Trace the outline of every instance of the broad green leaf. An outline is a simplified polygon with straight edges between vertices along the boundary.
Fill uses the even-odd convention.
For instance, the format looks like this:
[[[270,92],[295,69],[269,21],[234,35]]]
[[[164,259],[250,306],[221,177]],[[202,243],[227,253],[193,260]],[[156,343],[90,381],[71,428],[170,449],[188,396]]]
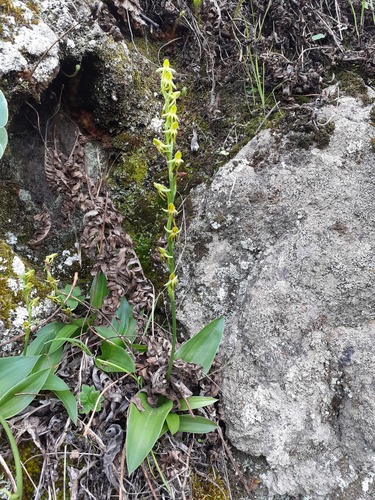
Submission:
[[[147,352],[148,349],[146,345],[138,344],[131,344],[131,347],[132,351],[141,352]]]
[[[5,150],[8,143],[8,136],[7,132],[5,128],[0,128],[0,149],[1,147],[0,155],[0,159],[3,155]]]
[[[91,286],[90,293],[90,304],[94,307],[98,309],[102,306],[104,299],[108,294],[109,291],[107,287],[107,282],[106,277],[103,272],[101,272],[95,276]]]
[[[64,325],[63,327],[56,336],[48,351],[51,354],[58,349],[64,344],[65,340],[63,340],[63,339],[72,337],[79,329],[80,331],[80,327],[76,324],[69,323],[69,324]]]
[[[187,401],[189,406],[191,410],[195,409],[200,408],[214,404],[218,400],[214,398],[210,397],[196,396],[192,396],[188,398],[187,397]],[[179,399],[180,405],[180,407],[178,411],[188,411],[189,409],[186,403],[183,399]]]
[[[185,361],[201,365],[205,374],[208,373],[221,341],[224,330],[224,318],[217,318],[204,327],[203,329],[186,342],[179,347],[174,356],[174,360],[181,358]]]
[[[0,397],[1,397],[16,384],[24,379],[29,375],[39,359],[38,356],[16,356],[12,357],[0,358]]]
[[[310,38],[314,41],[317,41],[325,38],[325,35],[321,33],[314,35]]]
[[[175,413],[169,413],[166,418],[166,422],[169,430],[172,435],[176,434],[177,431],[178,433],[180,422],[180,416]]]
[[[49,346],[46,346],[46,342],[54,338],[65,325],[57,322],[53,322],[40,329],[35,338],[29,345],[27,349],[28,355],[37,355],[43,352],[47,352]]]
[[[124,347],[124,342],[122,339],[113,327],[108,327],[96,326],[92,328],[94,329],[94,331],[102,338],[107,339],[114,344],[121,347],[121,346]]]
[[[0,398],[0,413],[5,419],[15,416],[28,406],[36,397],[42,388],[51,370],[47,369],[30,375],[20,382],[16,384]]]
[[[173,401],[164,399],[163,402],[154,409],[147,402],[147,397],[145,393],[140,392],[136,395],[142,404],[144,411],[139,411],[137,407],[134,403],[130,403],[130,409],[127,422],[126,443],[126,456],[128,472],[130,474],[136,470],[150,452],[155,443],[158,439],[164,423],[173,406]]]
[[[0,89],[0,127],[4,127],[7,124],[8,120],[8,108],[7,101],[2,91]]]
[[[60,294],[58,297],[64,305],[65,308],[68,308],[73,311],[84,299],[82,295],[81,289],[77,286],[71,291],[71,286],[67,284],[63,290],[59,290]]]
[[[48,378],[42,388],[42,390],[47,390],[53,392],[57,397],[63,404],[67,411],[69,416],[76,426],[77,425],[78,413],[77,407],[77,403],[76,399],[65,382],[60,378],[53,374],[49,374]]]
[[[96,358],[95,362],[97,367],[106,372],[128,372],[132,373],[136,371],[133,359],[130,356],[123,348],[105,341],[102,345],[101,349],[102,351],[101,355]]]
[[[181,432],[197,433],[198,434],[206,433],[214,431],[218,427],[215,423],[208,419],[204,417],[198,416],[193,417],[190,415],[180,415],[180,423],[178,431]]]
[[[62,403],[67,411],[68,414],[70,418],[75,425],[77,425],[78,416],[78,412],[77,403],[76,399],[69,389],[65,391],[52,391],[56,396]]]
[[[51,354],[48,353],[40,355],[38,361],[32,371],[32,374],[42,370],[49,368],[54,370],[55,372],[62,359],[63,347],[55,351]]]
[[[93,324],[93,321],[91,317],[84,317],[80,318],[76,318],[71,320],[71,323],[74,324],[78,325],[79,327],[83,329],[85,327]]]
[[[134,341],[136,334],[136,321],[133,315],[133,308],[128,302],[125,297],[122,297],[118,308],[113,319],[112,318],[111,324],[115,330],[121,336],[126,336],[130,341]]]

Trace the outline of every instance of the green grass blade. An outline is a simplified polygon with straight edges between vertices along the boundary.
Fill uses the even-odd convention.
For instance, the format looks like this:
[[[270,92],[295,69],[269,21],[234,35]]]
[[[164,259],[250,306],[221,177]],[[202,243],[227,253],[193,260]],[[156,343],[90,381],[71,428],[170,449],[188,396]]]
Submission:
[[[210,368],[220,344],[224,330],[224,318],[217,318],[204,327],[203,329],[185,343],[181,345],[174,355],[174,359],[178,359],[181,358],[187,362],[198,364],[202,366],[203,372],[207,374]]]
[[[91,357],[94,357],[93,353],[89,350],[87,346],[80,339],[64,337],[60,337],[59,339],[55,339],[48,341],[48,343],[52,343],[56,341],[62,341],[70,343],[77,346],[81,348],[81,350]]]
[[[137,407],[134,403],[130,403],[130,409],[127,423],[126,444],[126,456],[128,473],[130,474],[136,470],[150,452],[158,439],[164,423],[173,406],[172,400],[166,400],[159,406],[153,409],[147,402],[147,397],[145,393],[138,392],[137,396],[142,404],[144,411],[139,411]]]
[[[160,467],[155,456],[154,452],[151,449],[150,453],[156,468],[163,483],[168,492],[169,493],[171,498],[173,498],[173,496],[171,488]]]

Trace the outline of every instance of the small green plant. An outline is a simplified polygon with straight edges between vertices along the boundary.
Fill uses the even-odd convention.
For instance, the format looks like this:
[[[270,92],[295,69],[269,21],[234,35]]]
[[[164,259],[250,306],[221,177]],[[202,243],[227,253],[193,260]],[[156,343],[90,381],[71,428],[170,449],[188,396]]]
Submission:
[[[354,5],[352,0],[348,0],[350,7],[352,13],[355,31],[359,40],[363,31],[366,11],[370,10],[371,14],[373,23],[375,26],[375,11],[373,3],[373,0],[365,1],[367,0],[361,0],[359,18],[359,20],[357,16]]]
[[[195,15],[198,19],[199,12],[202,4],[202,0],[193,0],[194,9],[195,13]]]
[[[174,152],[178,130],[177,101],[181,93],[175,90],[174,76],[175,70],[170,67],[169,60],[164,60],[163,67],[158,70],[161,74],[161,90],[164,100],[163,112],[164,124],[164,140],[154,139],[154,143],[158,151],[166,160],[168,180],[168,185],[154,183],[155,187],[159,194],[165,202],[166,224],[165,228],[167,244],[167,248],[159,248],[160,255],[168,267],[169,279],[165,285],[170,302],[171,316],[171,349],[166,377],[169,382],[175,360],[182,359],[186,362],[201,365],[204,373],[208,373],[221,341],[224,329],[224,319],[220,318],[214,320],[176,350],[177,340],[177,331],[175,291],[178,282],[175,259],[175,243],[180,231],[176,219],[178,212],[175,205],[176,201],[178,170],[183,162],[181,151]],[[131,404],[127,422],[126,447],[126,456],[128,472],[132,473],[143,461],[152,450],[157,440],[168,430],[173,434],[177,432],[205,433],[215,430],[216,426],[213,422],[206,418],[193,415],[191,410],[209,405],[215,402],[214,398],[198,397],[182,398],[179,402],[177,411],[173,411],[173,402],[165,397],[159,397],[156,407],[149,406],[145,393],[138,392],[135,399]]]
[[[243,36],[245,40],[245,48],[243,48],[241,40],[236,35],[236,40],[240,48],[240,61],[242,62],[247,80],[249,84],[249,89],[252,97],[253,103],[256,107],[259,98],[263,114],[265,110],[267,98],[265,84],[265,63],[260,61],[257,50],[258,43],[261,39],[265,21],[273,0],[269,0],[264,12],[261,16],[257,16],[254,9],[253,1],[250,0],[249,6],[250,10],[250,23],[245,15],[240,15],[244,26],[244,31]],[[238,16],[245,1],[241,0],[238,3],[235,17]]]
[[[104,400],[104,396],[100,396],[100,392],[94,387],[83,384],[81,390],[79,394],[79,399],[82,406],[80,413],[87,414],[95,410],[95,411],[99,412],[101,410],[101,406]]]
[[[22,470],[18,450],[7,421],[30,405],[41,391],[51,391],[60,399],[73,423],[77,424],[78,414],[77,401],[67,385],[55,372],[62,360],[64,346],[68,343],[77,346],[94,359],[95,365],[105,373],[123,373],[133,379],[139,391],[131,400],[126,425],[126,458],[128,473],[134,472],[150,454],[158,469],[153,447],[160,437],[168,431],[173,435],[179,432],[202,434],[216,430],[216,424],[207,418],[195,415],[192,411],[215,403],[217,399],[201,396],[189,396],[182,392],[179,401],[159,395],[156,406],[151,406],[143,389],[144,382],[137,372],[137,358],[147,351],[147,343],[137,344],[137,324],[132,307],[123,296],[112,320],[96,326],[99,312],[108,293],[107,280],[103,273],[99,273],[93,281],[87,301],[74,280],[73,285],[60,289],[51,271],[56,253],[45,259],[46,280],[51,290],[50,297],[65,315],[65,322],[54,321],[42,327],[33,340],[29,342],[33,324],[32,312],[37,302],[34,287],[34,274],[31,270],[23,276],[23,295],[28,314],[25,324],[25,342],[22,356],[0,358],[0,421],[10,442],[16,466],[17,489],[11,499],[22,499]],[[178,128],[177,103],[180,93],[175,90],[174,71],[166,59],[159,71],[161,75],[161,91],[164,98],[163,116],[164,120],[164,140],[155,139],[154,143],[167,162],[168,185],[155,184],[156,189],[165,202],[166,223],[164,228],[168,248],[158,248],[170,273],[165,287],[170,301],[171,321],[171,351],[165,367],[165,381],[171,383],[171,375],[178,379],[178,369],[172,370],[178,360],[202,366],[203,375],[208,373],[220,344],[224,329],[223,317],[213,320],[191,338],[178,347],[175,293],[177,285],[177,275],[175,257],[175,243],[180,231],[177,224],[178,211],[176,207],[178,169],[183,162],[181,151],[174,152]],[[99,411],[104,398],[94,387],[83,385],[78,397],[84,414]],[[101,339],[100,350],[96,356],[80,338],[90,330]],[[79,307],[84,307],[84,314],[80,313]]]
[[[0,160],[3,155],[8,142],[8,136],[5,127],[8,121],[8,108],[6,99],[2,91],[0,89]]]
[[[20,413],[33,401],[42,390],[51,391],[61,400],[73,422],[77,424],[77,403],[67,384],[59,377],[55,373],[61,361],[64,342],[60,340],[55,344],[48,343],[54,338],[71,336],[80,326],[74,323],[66,325],[55,322],[47,325],[40,330],[35,340],[29,343],[32,321],[32,308],[37,304],[37,299],[32,297],[34,271],[28,271],[23,277],[23,295],[28,314],[28,318],[25,324],[25,337],[23,354],[19,356],[6,357],[0,358],[0,371],[1,375],[0,388],[0,422],[4,429],[10,442],[16,467],[17,491],[9,498],[22,499],[22,469],[16,444],[6,420]],[[52,261],[48,257],[47,262]]]
[[[108,292],[105,276],[101,274],[94,278],[91,288],[90,295],[89,313],[82,317],[73,316],[73,311],[83,303],[84,298],[79,287],[73,286],[59,289],[58,284],[52,275],[51,269],[56,253],[45,258],[46,281],[52,290],[50,297],[71,321],[66,323],[52,322],[41,328],[33,341],[29,343],[29,338],[33,324],[32,317],[32,310],[37,303],[37,297],[32,297],[35,292],[34,285],[34,271],[28,271],[23,277],[23,296],[28,314],[28,318],[24,325],[25,335],[23,354],[19,356],[6,357],[0,358],[0,422],[4,429],[10,442],[15,463],[17,482],[17,491],[10,498],[22,500],[22,469],[16,443],[7,423],[8,419],[18,414],[31,404],[41,391],[51,391],[60,399],[73,423],[77,425],[78,413],[76,399],[65,382],[55,373],[62,360],[64,346],[67,342],[77,345],[89,355],[94,357],[82,341],[78,339],[78,335],[84,334],[95,321],[97,312]],[[128,353],[120,357],[117,351],[112,351],[110,347],[107,353],[112,363],[116,365],[116,371],[125,371],[127,366],[131,371],[135,371],[134,362]],[[98,396],[94,393],[88,394],[88,389],[83,388],[81,400],[84,409],[88,409],[95,395],[95,405]],[[115,318],[112,323],[112,337],[118,335],[114,327],[122,327],[124,323],[129,322],[128,314],[127,318],[123,319],[117,324]],[[124,299],[120,306],[129,312],[129,307]],[[107,339],[103,339],[102,352],[105,352]],[[95,361],[100,365],[100,355]]]

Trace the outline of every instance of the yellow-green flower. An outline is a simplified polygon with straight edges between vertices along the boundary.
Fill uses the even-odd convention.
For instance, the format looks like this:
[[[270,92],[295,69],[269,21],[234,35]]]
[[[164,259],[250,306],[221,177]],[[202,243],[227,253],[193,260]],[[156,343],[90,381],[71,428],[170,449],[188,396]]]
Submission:
[[[169,106],[169,110],[164,114],[162,116],[166,118],[170,118],[172,122],[178,122],[177,109],[177,108],[176,104],[172,104],[174,105]]]
[[[172,239],[170,240],[176,239],[176,238],[180,231],[177,226],[173,226],[170,230],[165,227],[166,228],[164,228],[168,235],[168,239]]]
[[[167,193],[170,193],[170,189],[163,185],[158,183],[154,182],[154,186],[158,192],[158,193],[162,198],[166,198]]]
[[[183,162],[182,158],[182,154],[181,151],[177,151],[175,154],[174,159],[174,164],[177,170],[179,167]]]
[[[176,140],[178,127],[178,122],[174,122],[172,123],[171,124],[170,129],[166,130],[166,134],[169,134],[171,140],[174,141]]]
[[[169,255],[167,251],[165,251],[167,250],[161,247],[158,247],[158,250],[162,258],[167,259],[165,260],[172,259],[173,259],[173,256]]]
[[[168,150],[168,146],[158,139],[156,138],[154,138],[153,141],[153,143],[156,147],[159,153],[163,154],[164,153]]]
[[[177,276],[172,272],[169,277],[169,281],[167,282],[165,286],[167,286],[169,291],[174,291],[175,288],[177,284],[178,280]]]
[[[176,209],[174,204],[173,203],[169,203],[167,209],[163,209],[163,211],[168,213],[169,216],[173,217],[177,215],[178,215],[178,211]]]
[[[158,69],[157,72],[161,72],[161,86],[162,92],[172,92],[175,87],[174,83],[173,82],[173,73],[175,73],[174,69],[170,67],[169,60],[165,58],[163,65],[163,67]]]

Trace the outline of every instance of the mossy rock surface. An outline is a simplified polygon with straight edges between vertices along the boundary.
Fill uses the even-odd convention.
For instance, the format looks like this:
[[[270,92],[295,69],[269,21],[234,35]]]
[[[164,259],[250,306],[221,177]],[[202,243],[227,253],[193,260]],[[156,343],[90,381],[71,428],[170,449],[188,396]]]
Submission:
[[[0,337],[22,332],[24,322],[27,318],[27,312],[23,298],[23,288],[22,275],[33,267],[24,259],[16,254],[12,249],[5,241],[0,239]],[[35,277],[33,280],[35,287],[31,295],[40,297],[40,303],[33,311],[34,317],[41,316],[49,311],[51,306],[50,300],[46,298],[49,292],[49,288],[42,280]]]

